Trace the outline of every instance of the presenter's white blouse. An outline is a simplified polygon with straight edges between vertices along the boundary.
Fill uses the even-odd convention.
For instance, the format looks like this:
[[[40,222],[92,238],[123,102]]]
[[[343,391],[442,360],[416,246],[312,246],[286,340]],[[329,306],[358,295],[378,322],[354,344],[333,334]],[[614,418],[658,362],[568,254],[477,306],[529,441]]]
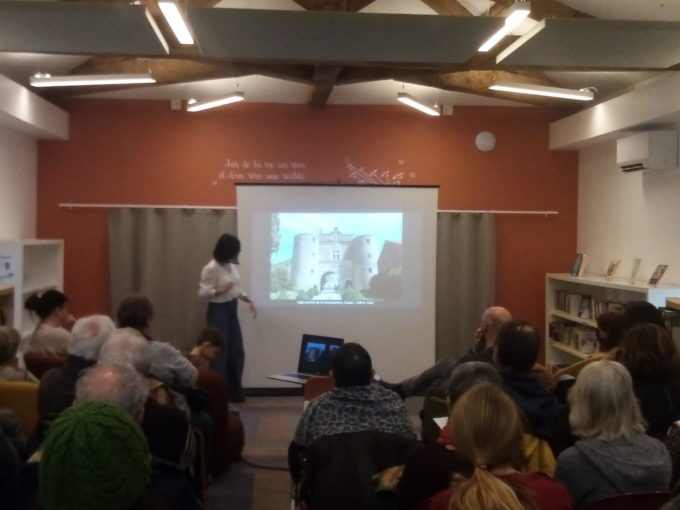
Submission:
[[[234,300],[245,294],[241,287],[240,276],[234,264],[228,263],[224,265],[218,264],[215,260],[211,260],[202,270],[199,287],[199,297],[210,299],[211,302],[220,303]],[[215,293],[217,287],[230,282],[234,283],[230,291],[227,293],[216,296]]]

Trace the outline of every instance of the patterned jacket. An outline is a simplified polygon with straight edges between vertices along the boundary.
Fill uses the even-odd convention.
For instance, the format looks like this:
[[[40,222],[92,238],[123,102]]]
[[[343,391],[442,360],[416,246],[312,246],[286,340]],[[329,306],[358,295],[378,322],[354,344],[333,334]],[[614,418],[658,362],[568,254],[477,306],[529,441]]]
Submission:
[[[294,441],[303,446],[309,446],[316,439],[322,436],[344,433],[367,431],[374,431],[398,434],[407,438],[415,438],[415,431],[409,419],[407,409],[397,394],[376,384],[371,385],[340,388],[335,388],[312,401],[302,415],[295,434]]]

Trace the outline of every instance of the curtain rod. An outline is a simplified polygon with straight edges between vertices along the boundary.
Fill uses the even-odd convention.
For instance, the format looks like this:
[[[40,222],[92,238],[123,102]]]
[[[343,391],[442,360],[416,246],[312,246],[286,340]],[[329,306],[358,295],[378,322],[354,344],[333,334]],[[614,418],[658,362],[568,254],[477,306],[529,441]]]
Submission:
[[[219,209],[236,209],[236,206],[216,206],[182,205],[142,204],[99,204],[77,203],[60,203],[58,207],[71,209],[76,208],[112,208],[110,209],[123,208],[152,209],[210,209],[214,210]],[[559,215],[558,211],[531,211],[509,210],[439,210],[436,212],[445,213],[476,214],[516,215],[544,215],[542,216]]]
[[[77,203],[60,203],[58,207],[71,209],[76,208],[108,208],[112,209],[123,208],[152,209],[210,209],[214,210],[219,209],[236,209],[236,206],[229,206],[217,205],[213,206],[195,205],[174,205],[152,204],[99,204]]]

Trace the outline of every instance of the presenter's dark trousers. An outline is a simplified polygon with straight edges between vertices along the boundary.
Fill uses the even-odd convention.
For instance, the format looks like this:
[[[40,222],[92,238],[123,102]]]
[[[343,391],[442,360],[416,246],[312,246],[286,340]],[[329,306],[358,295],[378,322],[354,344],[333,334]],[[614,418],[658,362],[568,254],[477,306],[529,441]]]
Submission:
[[[208,327],[220,330],[225,337],[226,347],[222,349],[220,355],[215,364],[215,369],[220,373],[225,375],[229,388],[229,394],[232,400],[242,400],[243,396],[241,382],[245,357],[242,334],[237,312],[238,298],[228,302],[218,303],[210,302],[207,311],[207,323]]]

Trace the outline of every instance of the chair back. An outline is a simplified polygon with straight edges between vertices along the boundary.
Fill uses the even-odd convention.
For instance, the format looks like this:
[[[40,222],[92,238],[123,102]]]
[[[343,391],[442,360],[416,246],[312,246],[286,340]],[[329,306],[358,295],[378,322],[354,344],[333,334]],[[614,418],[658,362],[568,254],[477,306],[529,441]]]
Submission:
[[[14,410],[19,418],[26,436],[30,436],[34,429],[38,419],[38,384],[30,382],[16,381],[0,381],[0,406]]]
[[[303,464],[302,480],[300,482],[302,497],[312,510],[372,510],[377,507],[374,499],[372,477],[386,468],[404,463],[417,443],[415,440],[389,433],[365,431],[361,432],[336,434],[319,438],[308,448],[308,459]]]
[[[64,364],[65,358],[61,356],[53,355],[49,355],[33,352],[26,352],[23,356],[27,370],[33,374],[36,378],[41,379],[45,372],[51,368],[60,367]]]
[[[647,492],[645,493],[635,493],[623,494],[607,498],[591,503],[585,510],[658,510],[671,499],[671,492]]]

